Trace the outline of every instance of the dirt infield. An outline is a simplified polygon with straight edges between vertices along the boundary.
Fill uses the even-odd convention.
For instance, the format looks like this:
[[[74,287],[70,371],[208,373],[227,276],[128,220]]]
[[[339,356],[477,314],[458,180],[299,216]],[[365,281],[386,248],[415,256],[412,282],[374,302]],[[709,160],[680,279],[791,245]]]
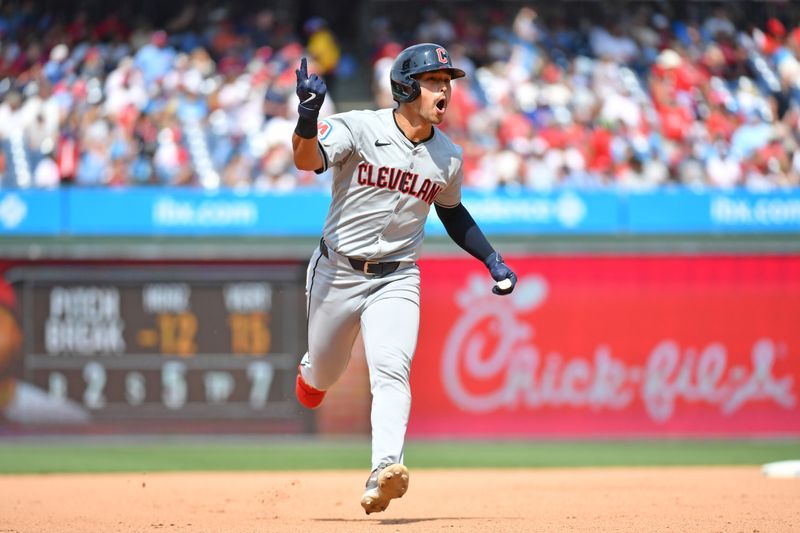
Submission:
[[[352,472],[214,473],[0,476],[0,533],[57,532],[122,532],[165,531],[231,533],[244,532],[349,532],[372,531],[399,532],[565,532],[588,531],[662,532],[800,532],[800,479],[771,479],[763,477],[757,467],[491,470],[412,470],[409,492],[382,514],[366,516],[358,504],[366,473]]]

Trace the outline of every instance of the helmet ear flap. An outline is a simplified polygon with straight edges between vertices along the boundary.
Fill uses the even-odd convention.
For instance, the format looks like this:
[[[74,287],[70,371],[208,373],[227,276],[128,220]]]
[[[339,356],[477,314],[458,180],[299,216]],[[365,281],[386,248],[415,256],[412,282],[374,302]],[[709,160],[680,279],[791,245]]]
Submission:
[[[419,96],[421,92],[421,88],[419,82],[414,78],[413,77],[409,78],[409,82],[410,80],[409,86],[411,90],[408,102],[415,100]]]
[[[393,80],[391,83],[393,96],[395,100],[401,103],[409,103],[416,99],[420,95],[421,91],[419,82],[411,76],[406,76],[402,82]]]

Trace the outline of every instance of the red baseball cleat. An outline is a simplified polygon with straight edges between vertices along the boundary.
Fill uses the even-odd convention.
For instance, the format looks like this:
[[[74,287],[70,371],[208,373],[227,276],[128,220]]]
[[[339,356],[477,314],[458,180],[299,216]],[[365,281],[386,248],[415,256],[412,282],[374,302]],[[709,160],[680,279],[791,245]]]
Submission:
[[[296,381],[296,396],[299,403],[305,407],[311,409],[317,408],[322,402],[325,396],[326,392],[315,388],[305,382],[300,371],[300,367],[298,365],[298,373]]]

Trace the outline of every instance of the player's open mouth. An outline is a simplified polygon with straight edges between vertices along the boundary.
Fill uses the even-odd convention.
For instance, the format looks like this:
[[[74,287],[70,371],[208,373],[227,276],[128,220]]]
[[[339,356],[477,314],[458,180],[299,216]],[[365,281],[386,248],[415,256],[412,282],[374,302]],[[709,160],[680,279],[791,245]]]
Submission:
[[[436,102],[436,106],[437,108],[440,112],[444,112],[446,108],[447,104],[446,99],[443,98]]]

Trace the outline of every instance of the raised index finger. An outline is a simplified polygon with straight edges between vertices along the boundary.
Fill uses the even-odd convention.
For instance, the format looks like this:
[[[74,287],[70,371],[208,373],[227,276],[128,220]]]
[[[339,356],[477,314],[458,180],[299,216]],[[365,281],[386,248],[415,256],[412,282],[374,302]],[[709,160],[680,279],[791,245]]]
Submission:
[[[308,78],[307,69],[307,60],[304,56],[301,60],[300,68],[296,72],[298,81],[303,81]]]

